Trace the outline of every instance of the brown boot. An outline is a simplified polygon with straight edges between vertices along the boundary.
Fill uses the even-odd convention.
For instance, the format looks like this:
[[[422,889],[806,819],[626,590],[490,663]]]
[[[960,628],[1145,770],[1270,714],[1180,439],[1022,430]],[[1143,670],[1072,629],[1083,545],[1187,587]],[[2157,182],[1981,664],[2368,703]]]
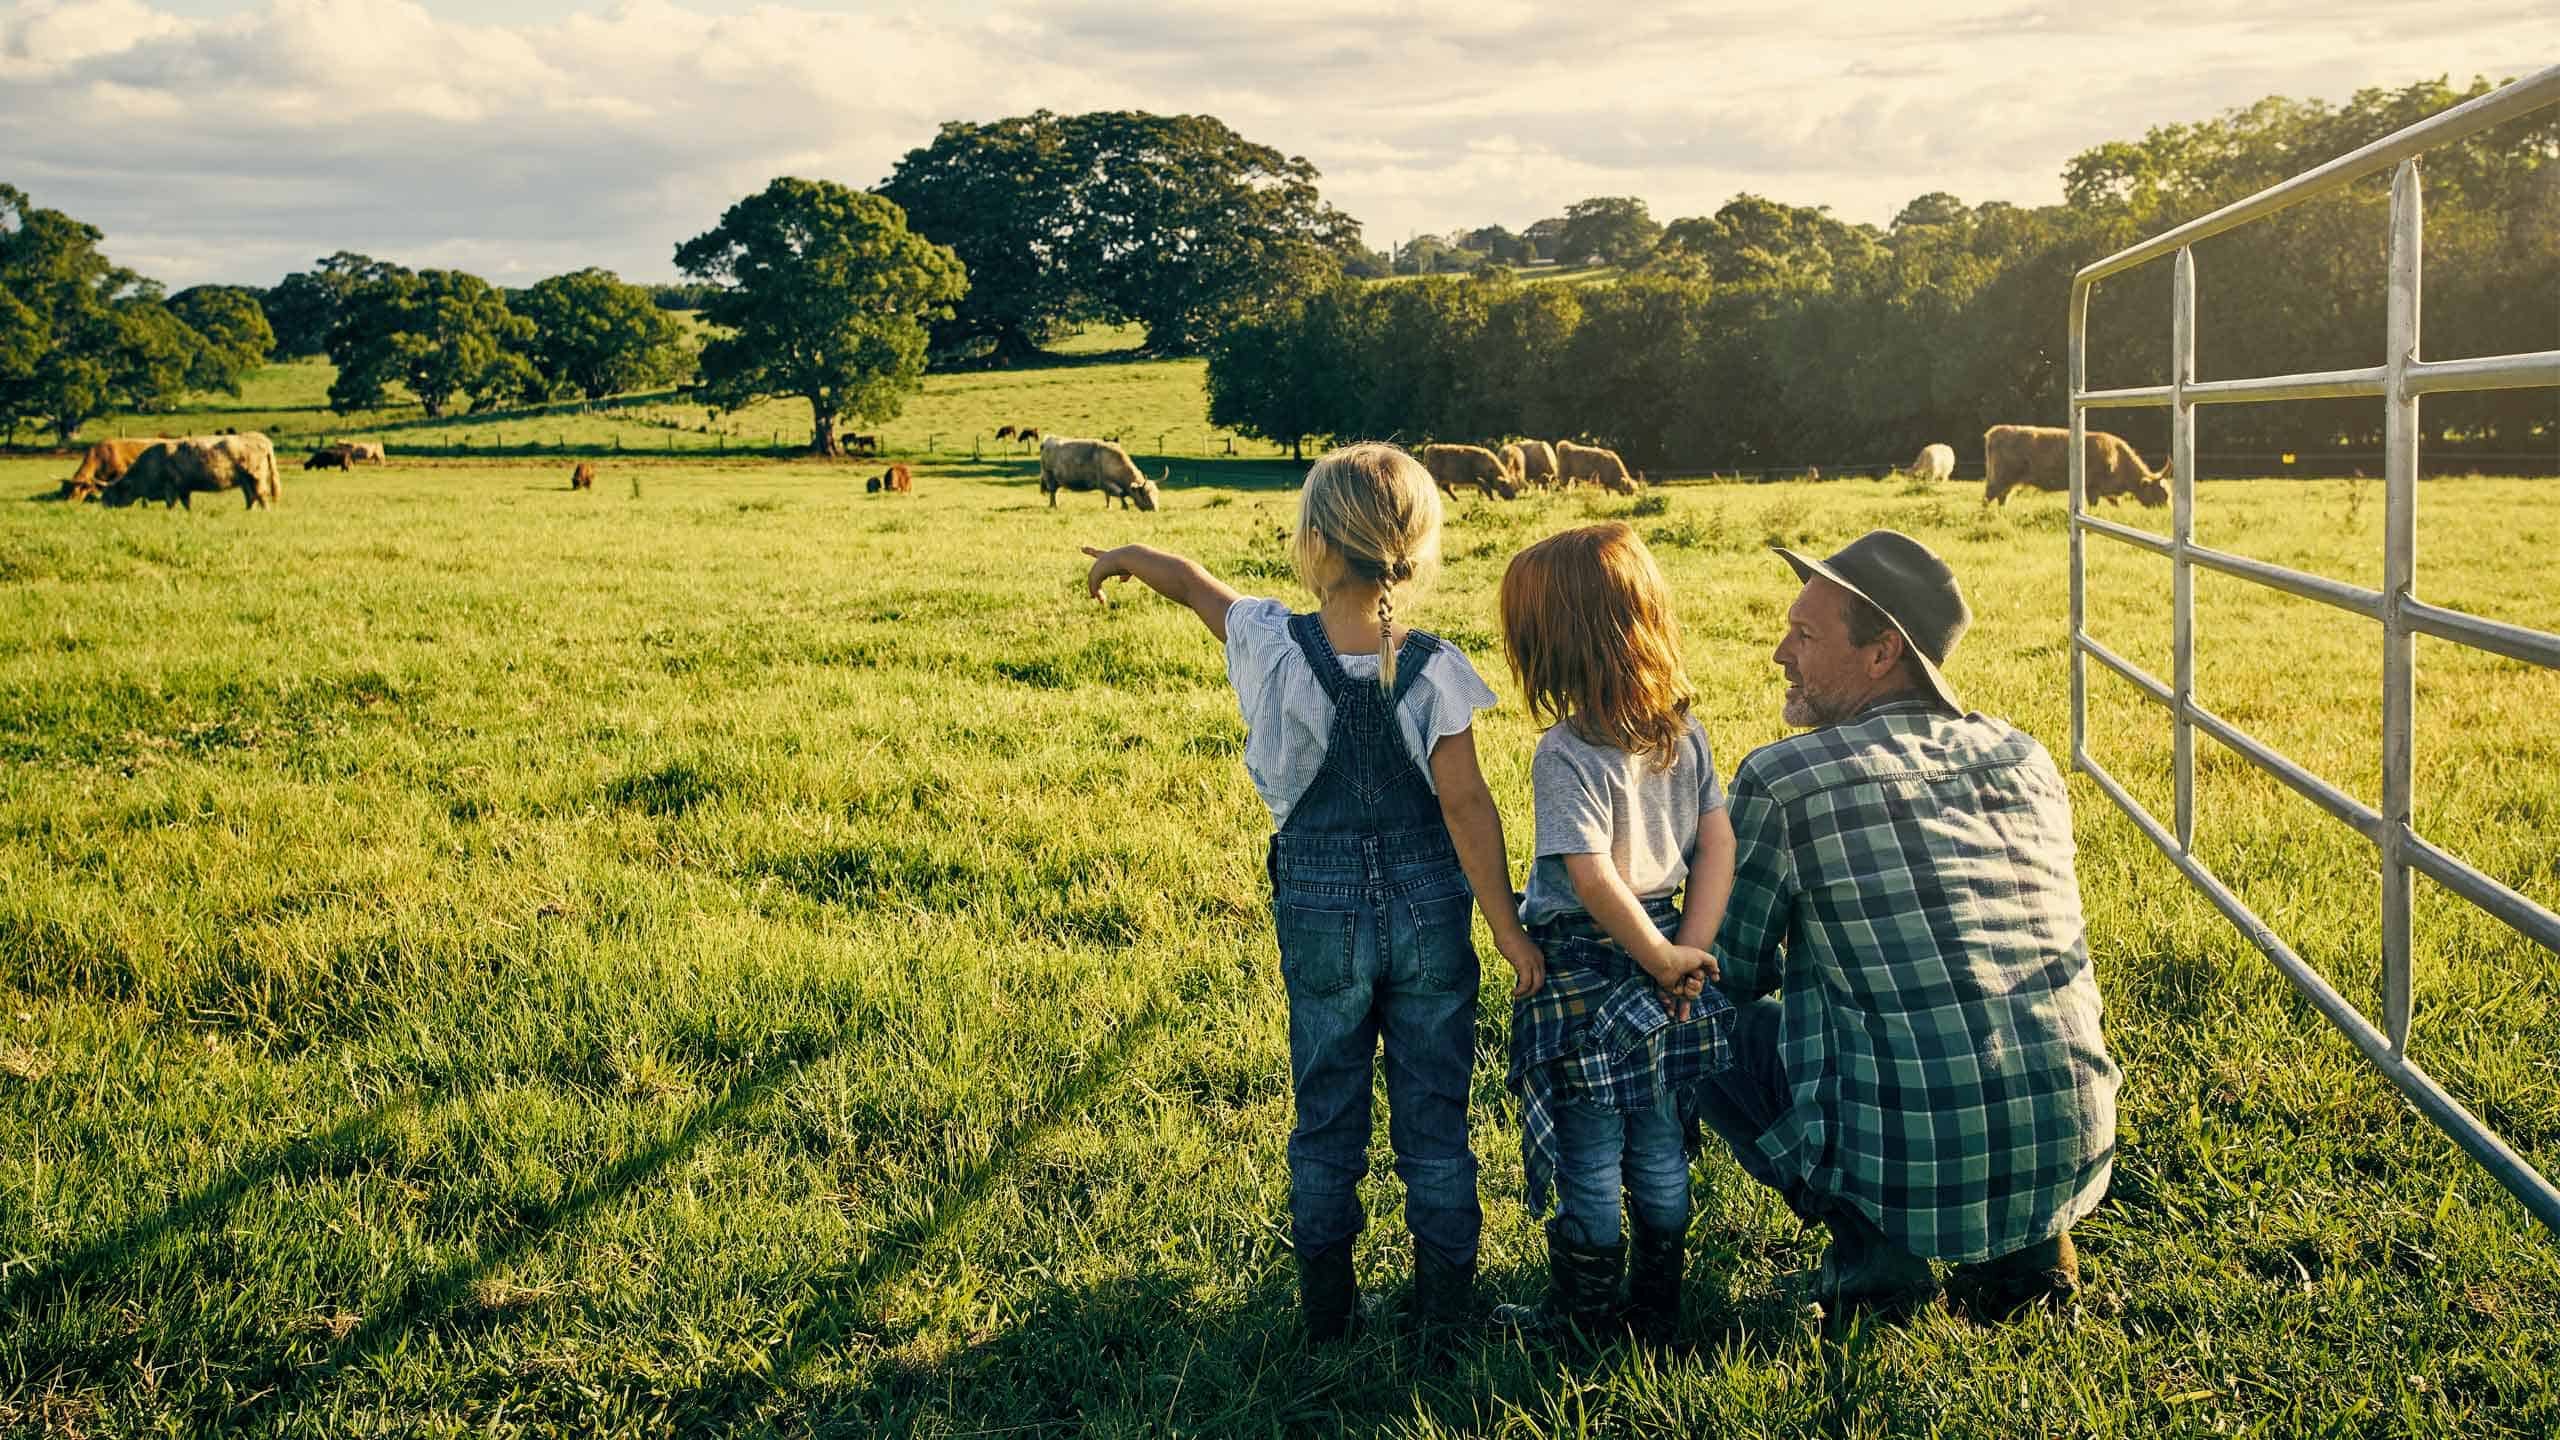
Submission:
[[[1923,1305],[1940,1294],[1940,1283],[1928,1260],[1904,1250],[1858,1213],[1843,1207],[1825,1215],[1832,1239],[1818,1268],[1788,1277],[1781,1286],[1808,1314],[1835,1319],[1853,1309],[1891,1310]]]
[[[1979,1318],[1989,1321],[2010,1320],[2031,1306],[2066,1301],[2077,1291],[2079,1278],[2076,1250],[2067,1231],[1991,1260],[1956,1267],[1948,1282],[1952,1297]]]

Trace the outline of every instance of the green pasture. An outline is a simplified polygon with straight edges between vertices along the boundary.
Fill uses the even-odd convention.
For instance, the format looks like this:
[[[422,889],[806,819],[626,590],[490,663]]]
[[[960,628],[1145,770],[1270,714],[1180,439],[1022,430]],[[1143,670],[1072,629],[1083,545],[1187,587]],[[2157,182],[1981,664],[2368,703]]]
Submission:
[[[1820,1245],[1720,1155],[1703,1159],[1680,1343],[1569,1354],[1482,1335],[1430,1353],[1393,1324],[1315,1354],[1296,1339],[1285,1209],[1289,1082],[1256,802],[1218,652],[1188,615],[1134,590],[1088,602],[1076,546],[1145,539],[1185,549],[1247,589],[1287,596],[1291,467],[1192,460],[1153,515],[1037,495],[1028,460],[922,464],[914,496],[866,496],[855,466],[611,459],[590,493],[537,457],[288,475],[279,509],[107,510],[42,502],[59,462],[0,460],[0,1435],[147,1435],[2265,1435],[2547,1436],[2560,1429],[2560,1245],[2400,1100],[2084,779],[2074,780],[2091,945],[2127,1085],[2114,1191],[2078,1231],[2088,1285],[2073,1310],[1986,1329],[1946,1312],[1816,1330],[1768,1298]],[[1878,524],[1922,535],[1958,567],[1979,614],[1950,671],[1974,705],[2066,743],[2065,538],[2056,496],[1985,510],[1970,487],[1895,480],[1456,503],[1422,621],[1464,646],[1504,697],[1479,739],[1523,869],[1531,729],[1497,653],[1494,585],[1524,542],[1591,517],[1632,515],[1672,579],[1720,765],[1781,734],[1771,646],[1793,587],[1767,540],[1826,548]],[[2420,829],[2545,904],[2560,904],[2560,677],[2430,644],[2420,650]],[[2421,883],[2415,1056],[2540,1165],[2560,1169],[2560,963]],[[2315,770],[2375,799],[2378,665],[2365,624],[2210,578],[2199,587],[2202,698]],[[2345,830],[2200,739],[2202,854],[2358,1003],[2376,1003],[2374,857]],[[2550,483],[2445,480],[2422,493],[2421,593],[2512,621],[2560,628]],[[2370,584],[2379,580],[2379,486],[2274,481],[2200,486],[2208,543]],[[1475,1078],[1490,1297],[1529,1297],[1545,1284],[1501,1075],[1508,1007],[1488,974]],[[914,411],[950,427],[1113,413],[1118,374],[1134,421],[1171,366],[1079,366],[1056,395],[939,376]],[[2118,650],[2167,673],[2166,562],[2097,547],[2092,626]],[[2090,709],[2100,757],[2166,814],[2166,719],[2124,685],[2102,681]],[[1362,1271],[1392,1297],[1410,1274],[1381,1126]]]
[[[83,428],[78,441],[237,429],[267,432],[290,465],[327,440],[379,439],[394,451],[422,458],[532,458],[545,452],[590,457],[620,454],[710,458],[806,450],[810,411],[804,399],[768,399],[739,411],[714,412],[669,390],[622,396],[599,402],[564,401],[494,412],[428,419],[414,402],[340,415],[327,408],[334,367],[317,357],[266,365],[251,375],[239,397],[196,394],[168,413],[109,417]],[[880,435],[884,454],[911,460],[949,457],[999,459],[1031,456],[1035,449],[995,438],[998,428],[1031,426],[1046,433],[1117,437],[1138,457],[1271,457],[1287,450],[1209,427],[1204,396],[1205,361],[1133,359],[1137,327],[1094,327],[1061,343],[1056,364],[1039,370],[934,372],[892,420],[843,417],[842,430]]]

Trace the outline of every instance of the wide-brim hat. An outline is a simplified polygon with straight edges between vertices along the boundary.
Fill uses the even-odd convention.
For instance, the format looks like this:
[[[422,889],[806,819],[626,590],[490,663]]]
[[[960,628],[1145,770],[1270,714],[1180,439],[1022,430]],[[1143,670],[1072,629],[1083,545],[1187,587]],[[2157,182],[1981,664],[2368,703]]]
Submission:
[[[1902,637],[1908,650],[1918,661],[1937,699],[1956,715],[1967,713],[1941,670],[1973,617],[1950,567],[1923,543],[1896,530],[1878,529],[1861,536],[1825,560],[1816,560],[1784,546],[1772,545],[1803,582],[1818,574],[1874,605]]]

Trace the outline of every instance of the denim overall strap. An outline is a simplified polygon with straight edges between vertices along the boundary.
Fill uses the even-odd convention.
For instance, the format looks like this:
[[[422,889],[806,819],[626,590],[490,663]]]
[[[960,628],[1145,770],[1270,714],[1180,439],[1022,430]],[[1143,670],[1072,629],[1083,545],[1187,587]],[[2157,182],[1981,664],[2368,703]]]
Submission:
[[[1398,651],[1399,675],[1392,694],[1345,674],[1316,614],[1293,615],[1289,630],[1334,707],[1325,760],[1316,777],[1292,809],[1284,834],[1360,834],[1375,836],[1420,829],[1445,831],[1437,799],[1423,773],[1406,749],[1393,716],[1441,642],[1426,633],[1412,630]]]

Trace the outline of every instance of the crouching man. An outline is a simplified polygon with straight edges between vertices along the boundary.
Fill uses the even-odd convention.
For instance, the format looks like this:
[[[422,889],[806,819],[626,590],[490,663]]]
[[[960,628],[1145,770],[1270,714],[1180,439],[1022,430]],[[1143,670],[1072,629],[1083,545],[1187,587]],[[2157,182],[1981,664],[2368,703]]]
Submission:
[[[1822,1266],[1791,1284],[1803,1300],[1833,1308],[1926,1302],[1941,1288],[1931,1259],[1956,1263],[1947,1285],[1978,1314],[2004,1314],[2075,1290],[2079,1272],[2068,1229],[2103,1197],[2111,1172],[2119,1071],[2105,1049],[2075,873],[2071,817],[2063,777],[2042,745],[2005,722],[1964,710],[1941,670],[1971,616],[1951,571],[1935,553],[1900,532],[1873,531],[1823,562],[1780,548],[1802,583],[1774,657],[1788,679],[1784,719],[1806,729],[1744,758],[1728,795],[1738,845],[1736,882],[1715,946],[1725,992],[1736,1001],[1733,1068],[1700,1084],[1698,1108],[1747,1171],[1831,1234]]]

